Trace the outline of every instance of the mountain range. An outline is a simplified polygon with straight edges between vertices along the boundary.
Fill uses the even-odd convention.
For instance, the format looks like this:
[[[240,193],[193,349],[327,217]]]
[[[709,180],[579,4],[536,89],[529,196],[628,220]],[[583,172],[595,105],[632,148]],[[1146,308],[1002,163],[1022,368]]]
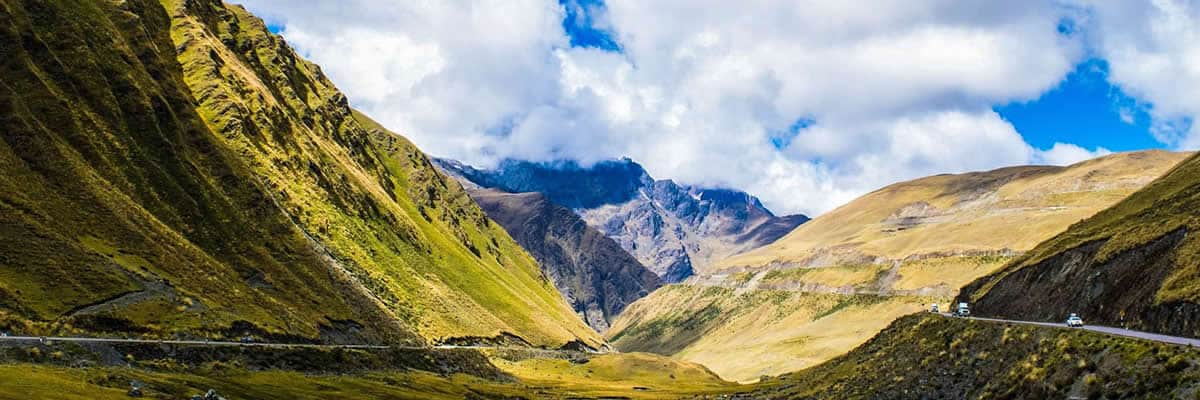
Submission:
[[[680,185],[670,180],[654,180],[641,166],[629,159],[602,161],[586,167],[572,161],[538,162],[507,160],[494,169],[478,169],[453,160],[440,159],[435,161],[444,170],[469,185],[513,193],[540,192],[551,202],[574,210],[591,226],[613,239],[666,282],[677,282],[707,268],[716,261],[772,242],[808,220],[804,215],[776,216],[756,198],[741,191]]]
[[[492,399],[561,398],[1194,398],[1200,386],[1200,330],[1200,209],[1200,155],[1159,151],[1119,153],[1066,166],[1016,166],[988,171],[930,176],[883,187],[818,217],[776,216],[750,193],[657,180],[629,158],[596,163],[505,161],[490,170],[432,158],[407,139],[355,109],[328,77],[244,8],[217,0],[0,0],[0,398]],[[969,303],[976,318],[953,318],[924,310],[956,301]],[[1069,313],[1079,313],[1090,326],[1067,329],[1061,321]]]

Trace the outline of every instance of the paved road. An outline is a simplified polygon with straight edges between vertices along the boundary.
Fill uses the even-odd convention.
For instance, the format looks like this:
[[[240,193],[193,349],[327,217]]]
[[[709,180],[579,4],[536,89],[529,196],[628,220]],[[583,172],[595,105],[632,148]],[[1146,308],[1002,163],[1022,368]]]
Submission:
[[[447,349],[504,350],[540,351],[545,352],[568,352],[570,351],[511,346],[440,345],[432,346],[400,346],[353,344],[342,345],[254,342],[249,343],[224,341],[186,340],[165,340],[79,337],[47,337],[25,336],[0,336],[0,341],[19,342],[66,342],[89,343],[130,343],[184,345],[257,347],[270,348],[313,348],[332,349],[336,348],[345,349],[389,349],[412,350]]]
[[[1002,323],[1009,323],[1042,326],[1066,329],[1081,329],[1110,335],[1127,337],[1185,346],[1200,347],[1200,339],[1173,336],[1105,326],[1087,325],[1081,328],[1070,328],[1065,325],[1065,322],[1058,323],[1030,321],[1011,320],[971,316],[969,319]],[[946,317],[953,317],[953,315],[948,313],[939,314]]]

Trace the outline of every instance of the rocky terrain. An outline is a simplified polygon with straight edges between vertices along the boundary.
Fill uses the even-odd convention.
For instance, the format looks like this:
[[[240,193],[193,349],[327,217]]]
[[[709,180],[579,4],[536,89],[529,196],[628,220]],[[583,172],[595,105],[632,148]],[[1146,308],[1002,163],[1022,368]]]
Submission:
[[[617,349],[655,352],[705,364],[725,378],[742,381],[812,366],[848,351],[875,335],[894,319],[941,302],[944,309],[962,286],[999,269],[1016,257],[1071,225],[1112,205],[1151,182],[1188,155],[1156,151],[1112,155],[1065,167],[1031,166],[955,175],[940,175],[899,183],[877,190],[806,223],[774,243],[716,263],[710,273],[694,276],[677,286],[665,287],[631,305],[606,333]],[[1012,293],[1017,297],[1024,286],[1017,284]]]
[[[1200,161],[1193,157],[1183,162],[1159,179],[1110,208],[1072,226],[1064,232],[1045,242],[996,273],[979,279],[964,288],[958,299],[975,303],[980,314],[1006,317],[1019,314],[1027,320],[1060,321],[1069,313],[1078,313],[1091,323],[1200,338],[1200,243],[1193,235],[1200,227]]]
[[[472,197],[491,218],[505,228],[514,239],[535,258],[566,299],[588,324],[601,333],[607,330],[611,322],[627,305],[657,289],[662,283],[658,276],[647,269],[611,239],[587,225],[581,218],[569,209],[550,202],[541,193],[509,193],[492,190],[479,189],[470,191]]]
[[[542,193],[552,202],[575,210],[591,226],[613,239],[666,282],[677,282],[705,269],[717,260],[771,243],[808,219],[801,215],[777,217],[751,195],[736,190],[703,188],[679,185],[670,180],[655,180],[639,165],[628,159],[601,162],[589,167],[583,167],[573,162],[538,163],[507,160],[493,170],[481,170],[450,160],[437,160],[440,166],[469,185],[515,193],[530,192]]]

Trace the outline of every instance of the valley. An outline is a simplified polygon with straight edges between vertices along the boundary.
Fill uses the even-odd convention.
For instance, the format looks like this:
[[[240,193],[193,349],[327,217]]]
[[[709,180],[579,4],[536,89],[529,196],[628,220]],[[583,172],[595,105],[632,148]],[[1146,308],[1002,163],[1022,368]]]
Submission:
[[[816,216],[775,214],[779,191],[749,192],[655,177],[634,159],[513,159],[486,144],[466,143],[496,165],[476,166],[427,154],[404,135],[422,115],[374,119],[375,103],[348,97],[309,56],[312,49],[289,45],[277,23],[222,0],[0,0],[0,399],[379,399],[399,399],[1188,398],[1200,397],[1200,240],[1200,154],[1159,150],[1090,152],[1065,166],[1019,165],[975,172],[933,175],[883,186]],[[778,157],[792,144],[811,147],[826,122],[802,120],[786,128],[792,136],[767,138]],[[428,76],[405,85],[415,91],[436,91],[449,83]],[[508,125],[484,136],[529,138],[530,133]],[[434,47],[422,55],[439,62],[461,55]],[[942,314],[957,303],[970,304],[970,319]],[[1067,328],[1062,320],[1074,312],[1083,316],[1085,328]],[[589,133],[583,120],[558,135]],[[546,59],[566,65],[571,47]],[[788,117],[762,113],[769,129]],[[463,102],[457,113],[492,112]],[[659,102],[662,94],[650,89],[638,95]],[[735,128],[721,147],[743,139]],[[549,11],[575,10],[562,2]]]

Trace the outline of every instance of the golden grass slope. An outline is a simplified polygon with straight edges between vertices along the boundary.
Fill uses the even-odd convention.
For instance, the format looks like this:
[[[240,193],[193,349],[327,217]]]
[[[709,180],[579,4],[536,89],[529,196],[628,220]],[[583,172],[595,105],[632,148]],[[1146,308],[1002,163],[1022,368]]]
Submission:
[[[764,375],[775,375],[816,365],[846,352],[864,342],[897,318],[918,311],[933,300],[923,297],[825,294],[780,290],[761,290],[739,291],[735,289],[676,284],[663,287],[627,308],[609,331],[612,344],[622,351],[648,351],[668,355],[681,360],[703,364],[723,378],[738,381],[753,381]]]
[[[892,185],[868,194],[808,222],[772,244],[718,263],[718,269],[756,268],[775,264],[816,267],[882,259],[902,259],[913,255],[1003,250],[1026,251],[1070,225],[1108,207],[1158,177],[1188,155],[1162,151],[1144,151],[1110,155],[1064,167],[1026,166],[955,175],[938,175]]]
[[[705,364],[727,379],[745,380],[811,366],[845,353],[869,339],[899,316],[926,309],[930,303],[947,304],[962,286],[999,269],[1023,251],[1126,197],[1189,155],[1150,151],[1111,155],[1065,167],[1031,166],[957,175],[939,175],[896,184],[868,194],[803,225],[775,243],[723,261],[713,273],[694,277],[680,285],[664,288],[629,306],[607,333],[617,349],[655,352]]]

